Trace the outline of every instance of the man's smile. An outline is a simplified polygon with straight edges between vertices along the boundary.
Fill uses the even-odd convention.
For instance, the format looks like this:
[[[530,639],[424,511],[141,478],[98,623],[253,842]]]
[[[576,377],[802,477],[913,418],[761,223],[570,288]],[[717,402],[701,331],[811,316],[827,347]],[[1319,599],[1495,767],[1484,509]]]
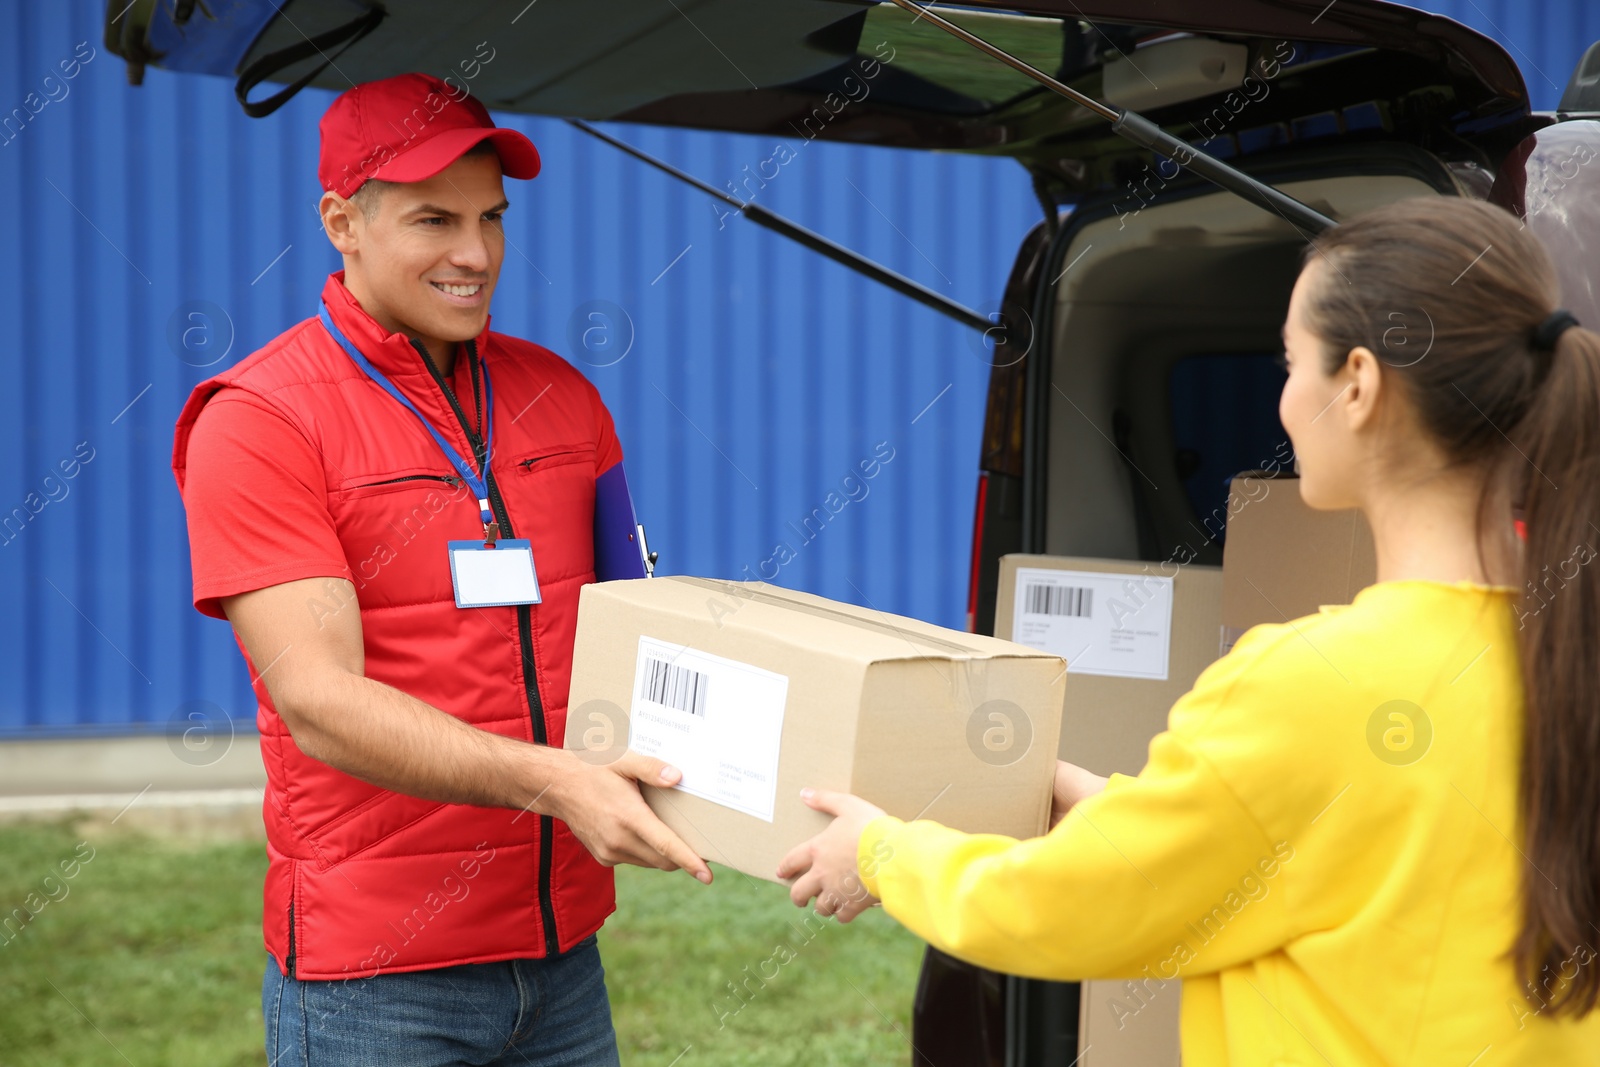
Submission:
[[[435,282],[428,283],[434,288],[449,299],[453,303],[464,306],[476,305],[481,300],[485,286],[482,282],[463,283]]]

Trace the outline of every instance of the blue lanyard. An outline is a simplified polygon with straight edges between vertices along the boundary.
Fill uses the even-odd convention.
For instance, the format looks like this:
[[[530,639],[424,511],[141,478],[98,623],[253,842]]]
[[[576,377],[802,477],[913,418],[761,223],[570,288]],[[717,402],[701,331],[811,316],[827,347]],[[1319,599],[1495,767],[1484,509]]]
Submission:
[[[319,309],[319,317],[326,330],[341,346],[360,369],[372,380],[413,413],[428,431],[460,476],[476,495],[485,529],[485,539],[492,542],[498,532],[490,503],[486,480],[492,451],[492,391],[486,364],[480,363],[484,383],[485,405],[484,459],[482,472],[475,470],[402,392],[385,377],[336,326],[324,306]]]

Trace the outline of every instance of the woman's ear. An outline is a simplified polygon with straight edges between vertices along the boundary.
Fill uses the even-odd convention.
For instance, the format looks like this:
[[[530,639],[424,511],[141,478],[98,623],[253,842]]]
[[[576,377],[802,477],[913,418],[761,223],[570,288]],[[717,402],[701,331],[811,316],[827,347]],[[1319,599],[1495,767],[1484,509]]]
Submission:
[[[1341,376],[1346,378],[1343,394],[1339,399],[1349,428],[1355,432],[1370,426],[1376,416],[1384,384],[1379,360],[1371,350],[1364,346],[1357,346],[1350,351],[1340,371]]]

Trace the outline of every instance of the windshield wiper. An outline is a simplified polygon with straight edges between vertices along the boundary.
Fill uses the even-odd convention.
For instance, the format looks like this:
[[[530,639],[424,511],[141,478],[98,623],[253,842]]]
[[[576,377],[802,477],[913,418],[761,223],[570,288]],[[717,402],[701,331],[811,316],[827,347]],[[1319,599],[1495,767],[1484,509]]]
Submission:
[[[1078,91],[934,12],[930,7],[907,0],[889,0],[897,6],[926,21],[1107,120],[1112,130],[1135,144],[1158,153],[1216,185],[1280,216],[1307,236],[1332,228],[1336,223],[1305,204],[1211,156],[1167,132],[1134,111],[1106,104]]]

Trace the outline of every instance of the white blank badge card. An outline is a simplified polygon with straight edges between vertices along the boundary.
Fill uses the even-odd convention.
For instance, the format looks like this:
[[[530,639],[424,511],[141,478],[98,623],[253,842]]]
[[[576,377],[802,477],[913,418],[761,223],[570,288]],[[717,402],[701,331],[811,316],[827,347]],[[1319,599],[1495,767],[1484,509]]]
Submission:
[[[470,608],[538,604],[541,598],[530,543],[527,539],[502,539],[489,549],[482,540],[447,541],[456,604],[460,608]]]
[[[771,822],[774,813],[779,753],[789,678],[762,668],[641,635],[639,643],[630,719],[630,748],[678,767],[684,775],[679,786],[683,791]]]
[[[1012,640],[1065,658],[1071,673],[1163,680],[1167,679],[1173,593],[1173,579],[1143,574],[1116,574],[1019,567],[1016,577]]]

